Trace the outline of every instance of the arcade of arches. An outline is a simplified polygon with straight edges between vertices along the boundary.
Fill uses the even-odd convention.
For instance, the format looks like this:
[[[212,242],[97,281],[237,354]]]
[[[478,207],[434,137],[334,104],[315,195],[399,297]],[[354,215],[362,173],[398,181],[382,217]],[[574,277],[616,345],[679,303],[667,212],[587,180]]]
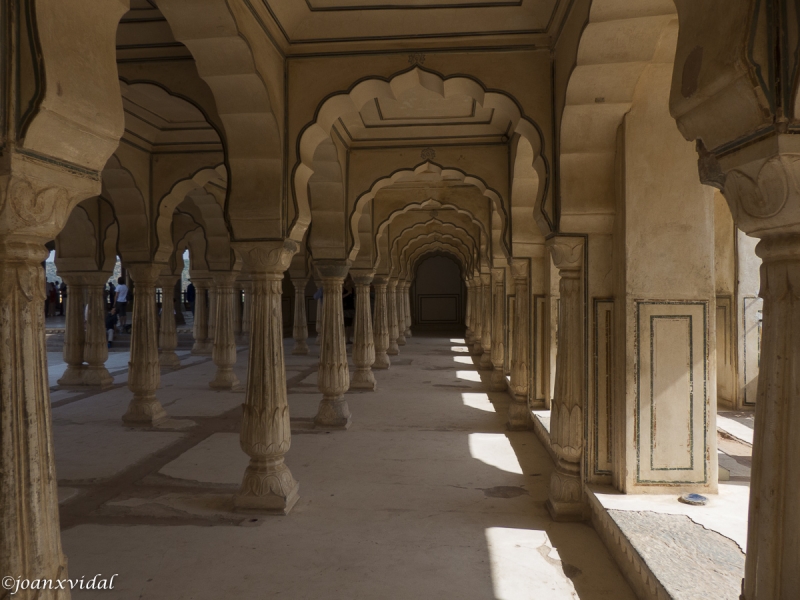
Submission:
[[[202,598],[276,596],[291,598],[696,598],[790,600],[800,588],[800,72],[800,10],[791,0],[518,0],[305,0],[3,0],[0,162],[0,575],[13,581],[0,598],[63,600],[94,593],[40,582],[118,574],[109,598]],[[111,346],[107,341],[107,281],[119,267],[132,293],[125,330]],[[68,285],[63,324],[45,317],[45,260],[52,249],[58,277]],[[196,300],[184,304],[186,255]]]

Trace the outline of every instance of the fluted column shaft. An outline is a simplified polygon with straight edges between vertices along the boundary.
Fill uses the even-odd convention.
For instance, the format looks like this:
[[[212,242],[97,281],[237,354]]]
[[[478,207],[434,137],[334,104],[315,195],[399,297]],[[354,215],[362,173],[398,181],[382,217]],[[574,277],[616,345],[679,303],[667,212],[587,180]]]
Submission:
[[[316,265],[322,279],[324,299],[322,322],[323,326],[318,377],[318,387],[323,396],[314,420],[316,427],[328,429],[347,429],[351,423],[351,412],[343,394],[349,389],[350,380],[346,349],[343,314],[342,293],[343,282],[349,269],[349,262],[319,261]]]
[[[83,356],[87,364],[83,370],[83,384],[92,387],[106,388],[113,385],[113,379],[105,366],[108,356],[108,343],[105,322],[104,289],[110,274],[100,272],[87,276],[86,297],[87,301],[86,322],[86,331]]]
[[[191,353],[197,355],[207,355],[212,353],[212,347],[208,334],[208,305],[207,300],[208,284],[204,281],[194,280],[195,290],[195,309],[193,331],[194,340],[195,340]]]
[[[235,282],[233,287],[234,321],[234,338],[237,344],[241,338],[243,329],[242,328],[243,310],[242,285],[239,281]]]
[[[293,337],[295,341],[295,345],[292,351],[292,355],[307,355],[310,351],[307,343],[308,333],[305,292],[308,280],[307,276],[299,278],[292,278],[292,282],[294,287],[294,310]]]
[[[504,371],[505,353],[505,332],[506,328],[505,315],[505,268],[493,268],[491,275],[493,295],[492,308],[492,341],[490,354],[492,366],[492,372],[490,380],[490,390],[495,391],[505,391],[507,387],[507,382]]]
[[[316,301],[316,314],[315,329],[316,333],[315,344],[320,346],[321,342],[321,338],[323,330],[323,323],[322,325],[324,309],[324,296],[322,298]],[[315,279],[315,283],[318,290],[321,286],[322,288],[321,282]],[[322,293],[324,294],[324,288]]]
[[[135,293],[132,322],[131,339],[131,354],[128,377],[128,386],[134,395],[122,420],[127,423],[141,425],[154,425],[166,418],[166,414],[156,395],[160,379],[155,291],[159,275],[165,265],[141,263],[128,265],[128,271],[135,285]]]
[[[234,331],[234,322],[236,313],[234,283],[238,273],[232,271],[213,273],[216,302],[216,327],[212,357],[217,369],[215,377],[208,385],[213,389],[232,389],[239,386],[239,380],[233,370],[236,360],[236,349]]]
[[[404,311],[406,322],[406,338],[412,337],[411,327],[413,323],[412,321],[411,302],[410,292],[411,286],[411,281],[406,281],[404,285],[404,291],[405,313]]]
[[[551,408],[551,445],[557,457],[556,469],[552,472],[547,507],[555,520],[581,519],[583,511],[581,464],[584,441],[584,351],[583,336],[584,318],[582,288],[583,238],[557,237],[548,241],[554,264],[559,271],[560,311],[554,399]]]
[[[398,346],[402,346],[406,344],[405,331],[405,305],[403,289],[404,282],[398,281],[395,292],[396,296],[397,326],[398,333],[397,338],[397,342]]]
[[[480,275],[477,275],[474,280],[475,282],[473,290],[473,329],[474,335],[473,340],[472,354],[479,356],[483,354],[482,339],[482,332],[483,290]]]
[[[243,295],[242,320],[241,328],[242,338],[242,343],[245,345],[249,345],[250,341],[252,306],[252,284],[249,280],[242,283]]]
[[[85,286],[78,276],[73,279],[67,278],[66,273],[63,277],[68,287],[66,306],[65,332],[63,350],[63,358],[68,367],[57,383],[61,386],[78,386],[83,385],[85,328],[84,317],[84,306]]]
[[[175,351],[177,347],[177,336],[176,321],[174,311],[174,293],[175,285],[180,277],[178,274],[159,277],[159,285],[162,290],[162,305],[159,336],[159,363],[162,368],[175,369],[180,367],[180,360]]]
[[[474,298],[473,288],[471,280],[467,280],[466,284],[467,292],[465,316],[465,324],[466,328],[465,333],[465,342],[468,346],[473,343],[472,322],[472,314]]]
[[[209,345],[211,348],[215,339],[217,326],[216,327],[217,313],[217,283],[212,279],[208,289],[208,326],[207,331],[208,333]]]
[[[481,274],[482,289],[481,294],[482,305],[481,316],[481,347],[483,352],[480,359],[480,368],[487,370],[492,368],[491,354],[492,336],[492,296],[491,273]]]
[[[353,271],[352,275],[356,288],[356,312],[354,326],[353,360],[355,368],[350,385],[351,389],[361,389],[376,390],[376,382],[372,369],[376,356],[370,306],[370,284],[374,275],[370,272],[360,272]]]
[[[42,264],[48,253],[40,240],[13,243],[7,238],[0,242],[0,376],[0,482],[0,563],[4,575],[33,579],[66,576],[66,560],[61,548],[56,475],[55,471],[44,320],[45,282]],[[51,600],[68,598],[53,594],[40,597]],[[17,597],[29,600],[40,596],[21,593]]]
[[[397,298],[396,289],[397,283],[397,279],[389,279],[387,285],[387,309],[389,336],[389,345],[387,350],[387,354],[393,356],[399,354],[398,339]]]
[[[511,430],[521,430],[528,429],[532,423],[528,403],[530,371],[529,346],[530,318],[528,272],[528,259],[512,259],[512,274],[514,278],[515,294],[515,300],[513,350],[511,357],[510,391],[511,401],[509,405],[507,427]]]
[[[298,500],[299,486],[284,461],[291,444],[290,418],[286,390],[281,297],[283,274],[297,248],[297,243],[286,241],[279,247],[276,243],[244,244],[239,248],[252,276],[252,294],[248,372],[240,442],[242,449],[250,458],[239,493],[233,498],[236,509],[283,514],[287,514]]]
[[[374,278],[375,300],[375,308],[373,316],[373,333],[375,352],[375,359],[373,363],[373,369],[388,369],[391,364],[387,351],[389,347],[388,302],[387,297],[387,278],[379,276]]]

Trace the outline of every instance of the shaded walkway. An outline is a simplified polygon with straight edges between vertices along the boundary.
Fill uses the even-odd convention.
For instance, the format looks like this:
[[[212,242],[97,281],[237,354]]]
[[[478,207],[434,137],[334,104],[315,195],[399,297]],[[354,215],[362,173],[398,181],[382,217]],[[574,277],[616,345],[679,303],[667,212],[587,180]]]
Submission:
[[[163,375],[159,396],[171,416],[196,423],[189,429],[130,430],[119,422],[130,394],[123,387],[54,409],[57,467],[65,502],[62,506],[63,541],[72,576],[119,573],[114,591],[102,593],[105,598],[171,598],[279,597],[295,599],[361,598],[556,599],[634,599],[632,593],[591,526],[552,523],[544,506],[552,463],[532,432],[505,432],[506,394],[489,393],[464,346],[445,337],[411,337],[389,371],[377,372],[378,391],[347,394],[354,420],[348,432],[322,433],[310,429],[320,396],[315,387],[317,356],[295,357],[287,353],[287,375],[294,436],[286,461],[301,484],[299,501],[289,517],[256,518],[230,512],[230,495],[238,486],[248,458],[239,449],[238,430],[242,393],[210,391],[206,385],[213,375],[213,364],[207,362]],[[244,380],[245,351],[238,359],[238,375]],[[89,597],[89,593],[73,592],[73,598]]]

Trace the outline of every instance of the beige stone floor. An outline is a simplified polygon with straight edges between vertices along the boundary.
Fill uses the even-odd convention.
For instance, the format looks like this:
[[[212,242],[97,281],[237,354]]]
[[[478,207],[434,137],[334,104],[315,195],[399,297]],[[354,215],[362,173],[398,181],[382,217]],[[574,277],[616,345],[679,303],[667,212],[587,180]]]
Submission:
[[[552,462],[532,432],[505,432],[506,395],[491,392],[457,338],[411,337],[389,371],[377,372],[378,391],[348,393],[354,424],[348,432],[316,433],[310,426],[320,395],[313,384],[317,345],[309,357],[286,357],[294,436],[286,461],[300,484],[301,498],[290,516],[257,518],[231,512],[231,499],[247,461],[238,444],[239,412],[244,393],[211,391],[206,385],[213,375],[213,362],[203,362],[163,376],[159,398],[175,421],[160,429],[134,430],[119,421],[131,394],[123,387],[53,406],[57,466],[62,496],[62,538],[71,577],[118,574],[113,592],[73,592],[73,598],[193,600],[231,598],[340,599],[531,599],[632,600],[634,596],[591,525],[552,523],[544,506]],[[238,377],[245,379],[246,351],[239,352]]]

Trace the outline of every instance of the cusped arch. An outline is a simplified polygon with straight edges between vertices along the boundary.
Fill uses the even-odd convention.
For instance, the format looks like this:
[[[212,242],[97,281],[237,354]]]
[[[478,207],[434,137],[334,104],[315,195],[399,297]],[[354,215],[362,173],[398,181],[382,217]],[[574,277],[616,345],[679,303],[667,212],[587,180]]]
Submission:
[[[468,263],[465,262],[465,258],[457,249],[443,241],[430,241],[417,248],[408,260],[407,269],[405,277],[408,280],[412,279],[420,263],[432,255],[442,253],[446,254],[458,264],[464,275],[469,272]]]
[[[175,210],[185,199],[187,195],[196,190],[201,190],[209,183],[225,189],[228,183],[227,170],[223,163],[213,168],[203,168],[198,171],[188,178],[180,180],[173,185],[169,192],[159,201],[156,222],[157,248],[153,259],[157,262],[166,262],[173,252],[171,225]]]
[[[336,120],[349,113],[360,112],[364,105],[377,99],[387,99],[396,100],[413,87],[420,87],[438,94],[444,99],[462,96],[470,98],[482,107],[504,112],[509,119],[511,132],[526,138],[542,160],[535,162],[537,169],[541,169],[541,179],[547,184],[549,180],[549,167],[543,155],[544,137],[537,125],[526,117],[517,102],[502,91],[487,89],[480,81],[463,75],[443,76],[437,73],[415,66],[388,79],[379,77],[367,78],[356,83],[349,90],[334,94],[325,99],[318,108],[314,120],[303,129],[297,141],[298,161],[293,170],[292,188],[299,211],[302,207],[310,213],[310,201],[308,191],[308,183],[314,172],[314,156],[319,145],[331,138],[331,130]],[[354,227],[351,220],[351,231],[357,240],[357,218]]]
[[[475,248],[477,245],[472,235],[464,228],[452,223],[442,221],[438,219],[433,219],[432,221],[416,223],[401,231],[393,240],[388,252],[387,259],[388,264],[384,265],[384,261],[376,262],[375,269],[386,269],[393,272],[398,265],[397,261],[405,246],[412,240],[421,235],[440,234],[453,234],[457,235],[465,246]]]
[[[118,245],[118,251],[123,260],[129,262],[149,262],[151,258],[150,253],[150,229],[145,198],[139,189],[131,172],[124,167],[116,155],[112,155],[102,173],[102,180],[103,196],[112,206],[119,226]]]
[[[437,242],[448,245],[456,251],[462,256],[464,269],[466,273],[470,263],[469,258],[471,251],[469,245],[456,235],[449,233],[434,232],[419,235],[408,242],[401,252],[399,273],[391,275],[403,278],[407,277],[409,272],[408,265],[408,255],[412,253],[422,245],[432,242]]]

